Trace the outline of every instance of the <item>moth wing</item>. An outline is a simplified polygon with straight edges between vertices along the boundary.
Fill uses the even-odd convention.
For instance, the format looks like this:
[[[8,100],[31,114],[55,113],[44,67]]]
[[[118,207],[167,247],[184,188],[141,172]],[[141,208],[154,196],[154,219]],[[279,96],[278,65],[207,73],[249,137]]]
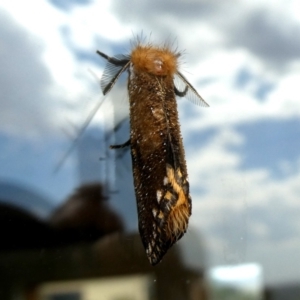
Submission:
[[[129,66],[130,60],[130,56],[124,55],[117,55],[113,58],[102,56],[107,59],[107,63],[104,70],[102,77],[100,81],[100,85],[103,93],[105,96],[111,89],[117,81],[120,76]],[[101,56],[101,51],[100,53],[98,52]]]
[[[133,159],[133,169],[136,181],[135,181],[139,221],[139,229],[143,244],[146,250],[146,253],[152,265],[158,264],[162,258],[173,244],[177,242],[183,235],[186,230],[191,207],[191,200],[189,196],[189,189],[185,174],[182,173],[180,160],[177,161],[177,155],[174,155],[172,147],[169,140],[166,140],[166,152],[159,149],[151,155],[159,160],[165,160],[167,164],[156,164],[150,157],[146,161],[141,158],[139,147],[132,147]],[[145,172],[149,169],[153,170],[151,173]],[[147,185],[141,184],[145,181]],[[183,199],[185,203],[181,203]]]
[[[209,106],[207,102],[201,97],[197,91],[187,80],[180,72],[177,72],[174,77],[175,93],[177,96],[181,97],[185,97],[190,101],[197,105],[207,107]]]

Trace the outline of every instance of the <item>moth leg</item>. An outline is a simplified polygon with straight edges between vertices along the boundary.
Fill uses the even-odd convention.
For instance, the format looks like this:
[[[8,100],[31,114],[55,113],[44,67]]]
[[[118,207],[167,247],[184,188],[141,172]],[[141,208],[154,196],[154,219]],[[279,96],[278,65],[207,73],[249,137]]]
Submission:
[[[129,140],[122,144],[116,145],[111,145],[110,148],[113,149],[126,148],[124,147],[130,146],[130,138]]]
[[[184,97],[187,93],[188,89],[188,86],[185,87],[184,91],[179,91],[174,84],[174,91],[176,95],[180,97]]]
[[[109,62],[116,66],[122,66],[126,65],[127,62],[128,64],[128,59],[121,60],[113,57],[110,57],[102,52],[98,50],[95,52],[104,58]]]

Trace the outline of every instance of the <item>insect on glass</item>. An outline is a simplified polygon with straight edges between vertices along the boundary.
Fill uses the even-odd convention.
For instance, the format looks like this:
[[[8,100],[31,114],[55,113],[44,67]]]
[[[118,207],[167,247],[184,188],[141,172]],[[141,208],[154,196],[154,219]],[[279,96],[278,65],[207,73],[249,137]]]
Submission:
[[[172,245],[181,238],[186,231],[191,213],[191,198],[189,192],[189,185],[184,151],[178,118],[176,96],[182,97],[186,96],[191,100],[203,106],[208,106],[195,89],[178,70],[178,59],[181,53],[172,51],[168,46],[156,47],[151,44],[143,45],[138,42],[129,56],[123,55],[110,57],[100,51],[96,52],[108,61],[101,82],[101,87],[104,95],[109,92],[124,71],[128,71],[128,90],[130,106],[130,139],[123,144],[111,146],[111,148],[119,148],[130,146],[131,150],[134,184],[137,204],[140,235],[148,258],[152,265],[157,264]]]

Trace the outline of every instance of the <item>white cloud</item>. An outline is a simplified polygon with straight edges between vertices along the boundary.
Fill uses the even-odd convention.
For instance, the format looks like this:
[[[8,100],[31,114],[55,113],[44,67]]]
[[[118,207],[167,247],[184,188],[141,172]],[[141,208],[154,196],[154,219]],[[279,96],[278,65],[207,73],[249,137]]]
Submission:
[[[90,63],[81,62],[72,54],[61,34],[62,27],[66,29],[69,41],[74,46],[91,53],[100,46],[103,51],[111,51],[107,44],[97,45],[97,36],[112,43],[119,41],[128,45],[134,34],[140,34],[143,29],[146,35],[152,31],[154,42],[178,36],[178,48],[187,50],[182,60],[186,63],[181,67],[188,72],[187,76],[211,106],[198,120],[190,119],[189,127],[205,129],[210,126],[219,126],[223,124],[255,121],[262,118],[279,118],[298,115],[300,103],[297,98],[298,63],[294,59],[291,66],[278,72],[278,66],[270,63],[260,48],[261,41],[270,39],[270,46],[267,50],[270,57],[283,56],[276,47],[272,47],[276,37],[273,33],[278,32],[278,19],[280,19],[281,37],[287,36],[286,42],[290,43],[285,49],[299,46],[287,34],[293,26],[297,31],[300,23],[295,19],[287,19],[290,8],[281,1],[271,6],[268,1],[254,2],[241,1],[232,6],[233,2],[221,5],[214,2],[190,1],[188,5],[184,2],[158,2],[150,6],[132,1],[126,5],[112,2],[95,2],[91,5],[73,9],[68,15],[54,8],[47,2],[33,1],[31,6],[21,4],[15,1],[6,1],[3,5],[7,11],[12,12],[15,20],[33,35],[38,43],[44,46],[39,55],[52,77],[52,85],[46,92],[63,103],[69,105],[81,105],[97,90],[89,91],[92,83],[87,69],[96,67]],[[255,78],[240,91],[236,85],[237,75],[241,68],[249,69]],[[260,78],[274,85],[264,102],[258,100],[255,94],[261,83]],[[68,115],[77,123],[80,119],[64,105],[55,114],[62,118]],[[40,13],[32,16],[31,7],[35,7]],[[261,26],[265,30],[253,32],[256,26]],[[198,84],[207,79],[212,80],[210,84]],[[128,7],[139,8],[138,14]],[[124,19],[130,18],[130,22],[124,26]],[[146,13],[150,18],[143,18]],[[166,34],[167,30],[172,35]],[[155,14],[149,13],[155,10]]]
[[[182,67],[187,77],[211,107],[206,109],[194,107],[183,102],[179,106],[182,117],[183,137],[213,128],[217,133],[192,153],[187,147],[187,160],[193,199],[193,215],[191,224],[206,232],[208,241],[216,256],[227,237],[220,237],[220,227],[228,222],[228,218],[242,222],[242,218],[255,209],[262,210],[265,216],[282,214],[282,218],[295,224],[295,230],[300,230],[296,215],[290,215],[291,211],[282,209],[278,202],[299,210],[298,204],[300,164],[282,160],[277,166],[285,172],[283,178],[274,179],[269,168],[242,169],[243,153],[231,149],[245,143],[246,138],[235,130],[236,125],[272,119],[282,120],[300,115],[300,104],[298,94],[300,62],[299,53],[299,13],[297,1],[289,1],[291,7],[284,1],[228,1],[220,4],[220,1],[150,1],[146,2],[132,1],[121,2],[96,1],[85,7],[75,8],[68,13],[61,12],[45,1],[23,2],[11,0],[2,1],[1,5],[13,19],[9,19],[2,11],[1,21],[7,24],[0,29],[4,38],[0,40],[1,65],[7,65],[5,72],[0,73],[0,85],[3,92],[1,118],[3,131],[16,134],[28,135],[35,133],[42,135],[52,129],[66,124],[69,117],[74,122],[82,122],[93,105],[93,101],[102,97],[97,90],[97,82],[89,75],[88,68],[92,68],[97,74],[101,74],[104,63],[100,60],[97,66],[91,61],[80,61],[74,52],[79,49],[91,54],[98,48],[111,55],[118,54],[114,47],[119,47],[126,53],[134,36],[142,32],[146,35],[152,32],[154,42],[177,37],[179,50],[186,50]],[[252,236],[256,237],[257,253],[263,249],[262,239],[270,237],[281,226],[271,219],[264,220],[253,214],[247,224],[242,226],[245,234],[250,227]],[[273,87],[262,100],[258,98],[257,91],[265,81]],[[244,86],[237,84],[242,68],[250,74]],[[118,101],[123,99],[125,91],[117,88],[111,96]],[[273,241],[267,240],[268,248]]]
[[[289,169],[285,177],[275,179],[267,168],[253,169],[242,168],[242,154],[238,152],[232,152],[229,147],[241,145],[244,141],[243,137],[232,130],[226,128],[222,129],[202,147],[197,152],[193,148],[193,154],[188,152],[187,160],[190,177],[190,183],[193,202],[193,212],[191,220],[191,228],[198,228],[201,233],[205,233],[206,245],[210,254],[211,264],[238,263],[255,260],[263,265],[267,282],[277,282],[298,277],[299,273],[297,267],[287,270],[288,275],[283,279],[281,274],[273,272],[277,265],[275,261],[284,259],[287,250],[294,258],[299,248],[298,237],[300,233],[299,213],[300,209],[299,197],[300,189],[299,185],[300,179],[300,155],[296,164],[285,163],[285,168]],[[272,254],[268,257],[260,256],[259,253],[263,253],[266,248],[272,248]],[[272,262],[274,268],[268,269],[267,265]]]

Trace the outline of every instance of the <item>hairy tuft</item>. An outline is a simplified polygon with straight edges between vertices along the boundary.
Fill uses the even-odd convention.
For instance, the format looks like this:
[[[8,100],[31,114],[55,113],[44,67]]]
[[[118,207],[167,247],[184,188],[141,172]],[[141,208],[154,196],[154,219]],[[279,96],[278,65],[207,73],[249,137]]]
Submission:
[[[181,55],[178,53],[176,53],[166,46],[160,47],[156,47],[150,44],[144,46],[139,44],[132,50],[131,57],[131,62],[136,73],[142,72],[146,72],[158,76],[173,76],[177,72],[178,66],[178,57]]]

